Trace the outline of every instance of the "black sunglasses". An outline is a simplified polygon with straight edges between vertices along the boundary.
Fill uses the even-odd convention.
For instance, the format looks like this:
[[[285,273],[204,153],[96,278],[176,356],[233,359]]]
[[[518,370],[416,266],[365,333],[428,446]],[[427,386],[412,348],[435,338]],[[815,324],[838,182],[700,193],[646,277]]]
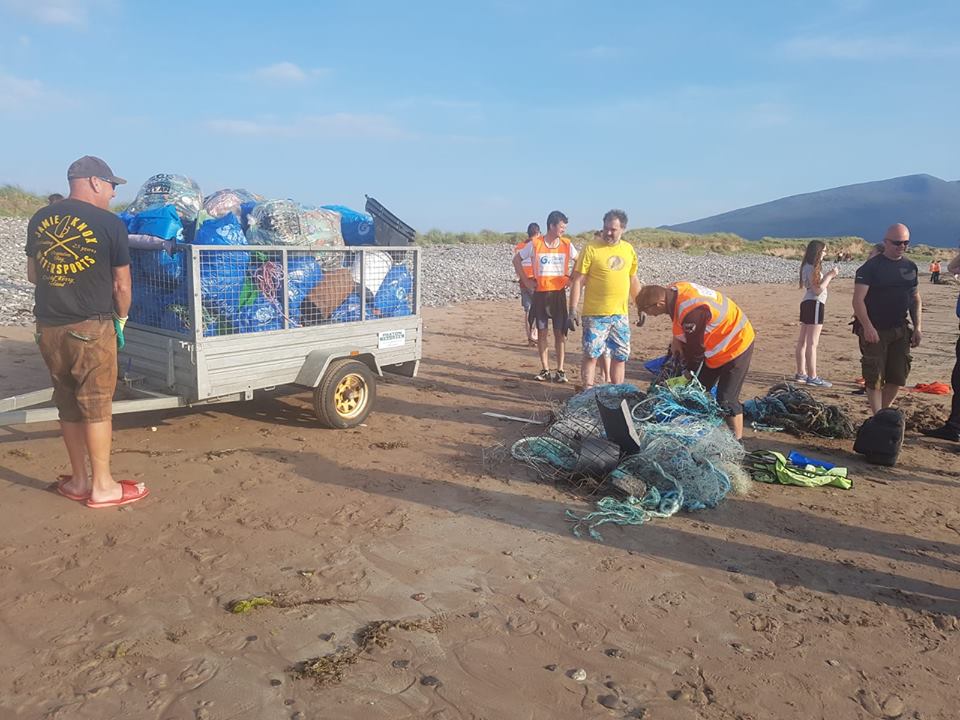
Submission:
[[[118,185],[119,184],[105,178],[99,177],[98,178],[98,179],[111,185],[111,187],[115,190]]]
[[[887,241],[896,246],[902,247],[906,247],[908,246],[910,242],[909,240],[903,241],[896,241],[887,239]]]

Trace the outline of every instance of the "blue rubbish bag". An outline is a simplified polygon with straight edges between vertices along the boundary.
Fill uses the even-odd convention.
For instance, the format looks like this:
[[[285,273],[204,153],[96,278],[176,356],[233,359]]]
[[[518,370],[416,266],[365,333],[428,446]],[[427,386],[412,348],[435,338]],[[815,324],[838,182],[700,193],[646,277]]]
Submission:
[[[261,296],[251,304],[240,308],[237,314],[237,332],[242,333],[260,332],[283,329],[283,323],[282,310],[273,303]]]
[[[374,298],[372,305],[373,315],[385,318],[406,316],[412,314],[412,290],[413,280],[410,272],[404,265],[395,265],[389,271],[384,278]]]
[[[323,269],[321,263],[312,255],[303,255],[289,254],[287,264],[287,285],[289,316],[292,323],[300,324],[302,319],[302,305],[310,291],[320,283],[323,277]]]
[[[340,214],[341,220],[341,234],[347,246],[370,245],[375,245],[374,221],[371,215],[340,205],[323,205],[322,209],[331,210]]]
[[[218,315],[221,328],[235,325],[242,291],[245,283],[250,256],[249,251],[239,251],[227,252],[209,251],[201,255],[200,279],[203,305],[213,313]],[[247,242],[238,219],[231,212],[221,218],[207,220],[197,230],[195,243],[199,245],[246,246]]]
[[[132,215],[127,225],[129,233],[149,235],[167,240],[175,240],[183,243],[183,225],[175,207],[171,205],[166,205],[148,208]]]

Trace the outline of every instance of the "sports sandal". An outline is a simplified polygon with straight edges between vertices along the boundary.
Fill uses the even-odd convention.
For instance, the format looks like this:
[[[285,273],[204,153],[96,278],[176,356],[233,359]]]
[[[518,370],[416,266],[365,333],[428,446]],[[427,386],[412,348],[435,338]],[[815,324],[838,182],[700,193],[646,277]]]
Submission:
[[[85,503],[88,508],[97,509],[124,506],[141,500],[149,495],[149,490],[144,483],[124,480],[119,483],[122,489],[122,494],[120,498],[114,500],[95,502],[88,498]]]
[[[551,374],[549,370],[543,368],[538,374],[534,376],[534,380],[539,381],[551,381]]]

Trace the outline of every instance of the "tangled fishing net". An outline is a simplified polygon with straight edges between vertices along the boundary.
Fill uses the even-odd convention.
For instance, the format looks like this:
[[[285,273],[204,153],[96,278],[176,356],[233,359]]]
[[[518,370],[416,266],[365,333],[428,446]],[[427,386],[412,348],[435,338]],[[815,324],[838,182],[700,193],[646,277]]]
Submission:
[[[789,383],[780,383],[771,387],[766,396],[744,402],[744,413],[755,429],[784,430],[798,436],[813,435],[824,438],[848,439],[853,437],[855,433],[853,424],[840,407],[819,402],[808,392]]]
[[[513,458],[533,468],[542,480],[573,483],[591,488],[591,492],[615,493],[617,497],[602,497],[594,512],[583,516],[567,511],[577,536],[585,526],[591,537],[600,538],[597,526],[605,524],[640,524],[653,517],[667,517],[680,510],[693,511],[715,507],[730,491],[744,492],[751,480],[741,467],[745,450],[723,423],[723,411],[700,384],[655,384],[647,395],[630,384],[602,386],[576,395],[560,408],[542,435],[520,439],[510,448]],[[607,438],[597,402],[614,408],[626,399],[637,445],[628,453]]]
[[[199,185],[189,177],[176,174],[161,173],[152,176],[142,185],[128,211],[135,215],[149,208],[173,205],[182,221],[186,223],[196,221],[203,204],[203,198]]]

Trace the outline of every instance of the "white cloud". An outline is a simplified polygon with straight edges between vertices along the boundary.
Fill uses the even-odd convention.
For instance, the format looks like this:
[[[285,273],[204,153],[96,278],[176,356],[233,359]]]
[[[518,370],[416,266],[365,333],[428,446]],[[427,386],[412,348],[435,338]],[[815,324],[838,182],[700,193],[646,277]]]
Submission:
[[[55,25],[72,25],[77,26],[86,24],[91,10],[98,6],[105,5],[107,0],[0,0],[0,6],[16,14],[42,24]]]
[[[317,68],[306,70],[293,62],[284,61],[259,68],[252,73],[256,79],[271,82],[291,84],[299,84],[305,82],[312,77],[320,77],[330,74],[330,70],[326,68]]]
[[[797,36],[780,45],[779,51],[786,57],[799,60],[839,60],[868,61],[886,59],[923,59],[955,57],[960,55],[960,45],[931,43],[901,38],[884,37]]]
[[[26,109],[32,104],[36,104],[46,96],[47,92],[41,82],[36,80],[17,77],[0,71],[0,112],[6,112]]]
[[[233,119],[217,119],[206,122],[208,129],[225,134],[249,137],[300,138],[307,137],[320,137],[384,139],[404,139],[412,136],[399,127],[389,117],[374,114],[352,113],[331,113],[333,114],[307,116],[288,122],[279,121],[272,118],[261,120]]]

